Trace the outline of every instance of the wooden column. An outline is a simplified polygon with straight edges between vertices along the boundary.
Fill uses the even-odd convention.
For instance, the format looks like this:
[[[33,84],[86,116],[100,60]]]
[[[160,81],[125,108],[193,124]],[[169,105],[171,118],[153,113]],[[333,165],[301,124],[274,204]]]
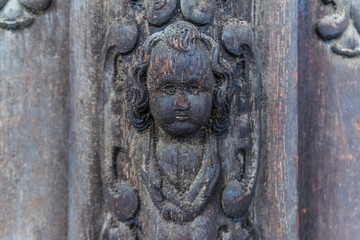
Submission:
[[[345,54],[338,55],[331,49],[336,44],[342,44],[342,40],[346,37],[356,37],[356,30],[350,34],[341,32],[334,40],[326,42],[320,39],[315,30],[315,23],[324,16],[333,14],[335,10],[331,4],[325,5],[322,1],[316,0],[307,1],[301,0],[299,6],[299,65],[299,187],[300,239],[359,239],[360,233],[360,189],[359,185],[360,177],[360,56],[350,57]],[[346,6],[342,4],[346,1],[336,1],[339,10]],[[346,23],[347,29],[352,27],[352,20]],[[354,5],[359,3],[353,1]]]
[[[103,219],[100,215],[102,208],[100,165],[102,130],[102,113],[101,109],[102,101],[102,63],[101,59],[105,30],[103,30],[102,21],[103,18],[102,7],[106,2],[101,1],[99,2],[88,0],[72,0],[70,13],[71,17],[70,30],[70,70],[71,108],[71,127],[69,165],[70,163],[69,206],[69,224],[68,222],[69,235],[68,239],[97,239],[100,231]]]
[[[68,1],[53,1],[47,10],[41,15],[37,15],[32,25],[22,30],[12,31],[0,29],[0,239],[67,239],[67,221],[68,149],[69,127],[69,96],[68,63],[69,44],[68,40],[69,6]]]
[[[291,0],[270,0],[258,2],[256,14],[257,18],[256,30],[262,63],[262,74],[263,90],[266,96],[264,100],[264,129],[263,146],[265,150],[265,155],[261,164],[256,206],[256,220],[260,227],[263,239],[281,239],[286,240],[298,238],[297,220],[297,191],[296,187],[297,167],[297,136],[298,132],[297,111],[297,1]]]

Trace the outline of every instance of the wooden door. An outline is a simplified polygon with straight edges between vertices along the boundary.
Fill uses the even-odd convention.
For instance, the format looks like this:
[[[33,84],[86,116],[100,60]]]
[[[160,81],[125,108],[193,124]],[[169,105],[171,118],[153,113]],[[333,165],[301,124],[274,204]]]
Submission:
[[[357,0],[270,0],[266,1],[244,0],[154,0],[134,1],[112,0],[100,1],[0,0],[0,239],[285,239],[358,239],[360,218],[358,199],[360,119],[359,104],[360,6]]]

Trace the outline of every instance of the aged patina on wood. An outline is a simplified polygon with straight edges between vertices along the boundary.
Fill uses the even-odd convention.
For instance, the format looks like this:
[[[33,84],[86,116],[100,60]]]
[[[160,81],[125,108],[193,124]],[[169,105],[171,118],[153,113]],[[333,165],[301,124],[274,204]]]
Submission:
[[[261,135],[261,87],[260,70],[251,21],[246,21],[235,18],[239,13],[230,11],[229,3],[218,5],[223,11],[214,11],[215,2],[197,1],[180,1],[180,6],[174,1],[150,1],[144,6],[131,8],[118,19],[113,20],[108,29],[104,46],[105,61],[104,71],[105,103],[104,113],[105,133],[104,153],[102,161],[103,186],[106,218],[101,231],[100,239],[258,239],[259,235],[249,211],[255,192],[259,160],[261,153],[260,139]]]
[[[0,239],[96,239],[109,237],[142,238],[146,234],[157,234],[156,226],[164,226],[155,237],[172,238],[190,237],[187,230],[190,224],[193,236],[203,237],[216,232],[208,238],[254,237],[258,231],[263,239],[355,239],[359,236],[358,181],[360,174],[358,169],[360,128],[359,111],[359,4],[357,0],[309,1],[278,0],[258,1],[176,1],[98,1],[0,0],[0,82],[1,86],[0,145]],[[191,31],[183,34],[191,39],[205,38],[219,46],[219,65],[230,66],[234,88],[229,115],[229,129],[222,134],[214,134],[214,124],[197,123],[203,133],[178,144],[178,139],[188,133],[182,131],[174,133],[161,127],[162,107],[154,105],[146,110],[139,102],[133,112],[134,73],[144,73],[139,83],[148,83],[153,87],[146,86],[150,97],[157,100],[155,77],[164,80],[158,67],[169,75],[183,71],[180,67],[191,69],[195,58],[211,60],[212,52],[205,40],[196,40],[193,48],[183,52],[185,39],[173,38],[174,47],[165,43],[173,30],[182,24]],[[261,162],[255,195],[250,194],[251,205],[231,213],[234,201],[223,192],[242,194],[238,187],[245,175],[241,164],[235,165],[230,159],[240,159],[239,163]],[[227,70],[220,76],[218,70],[199,61],[203,71],[214,75],[213,91],[221,89]],[[169,98],[197,90],[176,82],[162,91],[171,93]],[[170,56],[173,72],[155,64],[166,59],[153,56]],[[180,168],[165,159],[178,159],[174,152],[185,152]],[[177,97],[177,108],[186,106],[195,100],[183,97]],[[238,35],[244,51],[239,54],[231,39]],[[246,155],[250,152],[244,145],[265,153],[256,157]],[[199,179],[205,179],[204,188],[196,188]],[[187,189],[193,189],[195,195],[179,194]],[[69,162],[67,158],[70,124],[71,128]],[[124,198],[132,201],[122,201],[118,189],[123,189]],[[187,204],[193,195],[204,197]],[[211,111],[211,116],[227,116],[216,111]],[[255,120],[255,125],[247,126],[248,118]],[[299,191],[299,212],[297,206],[297,180]],[[151,49],[148,58],[144,57],[146,49]],[[262,119],[254,113],[263,110]],[[141,62],[150,66],[142,70]],[[206,222],[207,217],[218,220]]]
[[[360,1],[343,0],[325,1],[313,0],[311,1],[300,1],[299,16],[300,29],[302,33],[299,38],[299,108],[299,213],[300,239],[358,239],[360,235],[360,213],[359,208],[360,190],[359,186],[360,174],[360,50],[359,26],[360,20]]]

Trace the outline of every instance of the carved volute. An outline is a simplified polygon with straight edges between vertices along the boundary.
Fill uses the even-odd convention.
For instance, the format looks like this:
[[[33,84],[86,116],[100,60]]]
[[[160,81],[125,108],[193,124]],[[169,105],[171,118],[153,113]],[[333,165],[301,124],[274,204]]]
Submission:
[[[100,239],[258,239],[257,227],[253,224],[251,206],[255,192],[257,175],[261,152],[260,144],[261,132],[261,82],[259,65],[251,19],[245,20],[230,11],[228,4],[224,4],[217,10],[215,1],[149,1],[114,19],[109,25],[104,44],[104,81],[106,101],[104,116],[104,131],[106,136],[102,163],[103,189],[106,205],[104,222]]]

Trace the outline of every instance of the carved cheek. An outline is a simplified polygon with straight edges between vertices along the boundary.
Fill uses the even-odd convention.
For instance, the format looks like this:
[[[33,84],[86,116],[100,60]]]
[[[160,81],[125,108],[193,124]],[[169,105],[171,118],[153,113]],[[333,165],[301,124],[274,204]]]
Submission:
[[[191,106],[192,106],[191,111],[194,117],[196,118],[197,122],[207,121],[208,120],[203,118],[209,118],[211,114],[212,104],[212,94],[208,93],[202,93],[199,95],[193,95],[189,97],[189,99]]]
[[[157,93],[155,94],[150,94],[150,109],[155,121],[160,121],[166,123],[170,123],[174,117],[172,113],[173,113],[173,104],[176,100],[174,96],[170,96],[162,93]]]

